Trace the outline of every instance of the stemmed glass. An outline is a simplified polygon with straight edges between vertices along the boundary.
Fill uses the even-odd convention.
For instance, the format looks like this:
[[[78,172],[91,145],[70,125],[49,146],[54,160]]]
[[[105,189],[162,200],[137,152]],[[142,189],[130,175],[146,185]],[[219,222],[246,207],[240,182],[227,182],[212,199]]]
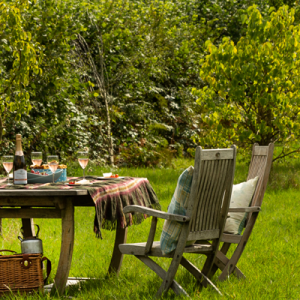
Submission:
[[[40,166],[42,164],[42,160],[43,156],[42,157],[42,152],[32,152],[31,155],[32,163],[37,166]]]
[[[47,157],[47,162],[51,171],[53,174],[53,184],[54,182],[54,175],[58,167],[59,161],[58,155],[51,155]]]
[[[88,163],[89,159],[89,155],[87,151],[79,151],[78,154],[78,161],[80,165],[83,170],[83,180],[85,180],[85,173],[84,171]]]
[[[14,156],[12,156],[6,155],[8,156],[3,156],[2,159],[2,163],[7,173],[8,178],[7,185],[11,185],[13,184],[9,183],[9,174],[13,167]]]

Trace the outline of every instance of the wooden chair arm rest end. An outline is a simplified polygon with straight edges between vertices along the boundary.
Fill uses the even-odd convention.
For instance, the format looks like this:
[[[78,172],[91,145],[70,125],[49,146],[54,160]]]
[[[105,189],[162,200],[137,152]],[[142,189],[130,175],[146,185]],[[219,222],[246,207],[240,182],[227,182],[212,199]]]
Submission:
[[[250,207],[245,207],[233,208],[229,208],[228,212],[230,213],[233,212],[231,213],[238,212],[258,212],[262,209],[258,206],[254,206]]]
[[[135,205],[129,205],[131,206],[126,206],[123,210],[124,213],[130,213],[134,212],[146,214],[150,216],[156,217],[159,218],[164,219],[181,222],[187,222],[191,219],[189,217],[181,215],[173,214],[168,213],[149,208],[143,206]]]

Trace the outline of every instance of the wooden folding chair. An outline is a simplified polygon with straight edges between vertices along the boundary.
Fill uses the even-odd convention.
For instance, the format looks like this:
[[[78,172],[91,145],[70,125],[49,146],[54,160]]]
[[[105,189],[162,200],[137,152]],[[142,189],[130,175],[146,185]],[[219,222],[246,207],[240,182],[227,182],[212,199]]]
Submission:
[[[146,243],[126,244],[119,245],[120,252],[124,254],[134,255],[162,278],[163,281],[156,295],[158,298],[171,287],[176,294],[187,294],[183,288],[174,280],[179,264],[183,265],[204,287],[209,283],[216,288],[209,279],[211,276],[211,270],[218,247],[225,223],[228,211],[233,182],[236,156],[236,147],[234,146],[230,149],[221,149],[203,150],[198,146],[196,150],[195,161],[191,191],[186,209],[187,212],[185,216],[158,211],[152,209],[134,205],[125,207],[123,213],[138,212],[153,216],[150,232]],[[168,254],[163,254],[160,247],[160,242],[153,242],[156,230],[157,218],[172,220],[182,223],[182,228],[176,249]],[[183,256],[184,253],[205,254],[207,258],[201,271]],[[167,272],[149,257],[150,256],[165,257],[173,259]],[[197,240],[197,244],[186,246],[187,241],[193,241]]]
[[[253,144],[252,155],[247,180],[249,180],[259,176],[256,188],[250,206],[243,208],[229,208],[229,212],[249,212],[245,226],[245,228],[242,235],[238,235],[225,233],[222,234],[221,241],[224,242],[221,248],[217,253],[215,260],[215,263],[212,269],[212,274],[214,274],[219,268],[222,272],[218,278],[222,281],[228,278],[229,275],[233,273],[235,275],[239,278],[245,278],[245,276],[236,265],[244,250],[250,236],[259,213],[267,185],[273,157],[274,144],[272,142],[267,146],[260,146],[257,144]],[[229,259],[226,255],[229,249],[232,244],[238,244],[234,252]]]

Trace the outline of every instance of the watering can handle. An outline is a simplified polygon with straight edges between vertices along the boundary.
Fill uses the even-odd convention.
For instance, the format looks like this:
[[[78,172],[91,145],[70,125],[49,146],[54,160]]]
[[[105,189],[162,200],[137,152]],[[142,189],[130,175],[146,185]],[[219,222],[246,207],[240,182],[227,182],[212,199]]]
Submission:
[[[38,230],[36,234],[36,238],[38,238],[38,236],[40,229],[39,225],[35,224],[37,226]]]
[[[36,230],[38,230],[36,236],[37,239],[38,237],[38,233],[39,235],[40,228],[38,224],[33,224],[36,225],[38,229]],[[24,239],[24,231],[22,226],[20,230],[23,236]]]

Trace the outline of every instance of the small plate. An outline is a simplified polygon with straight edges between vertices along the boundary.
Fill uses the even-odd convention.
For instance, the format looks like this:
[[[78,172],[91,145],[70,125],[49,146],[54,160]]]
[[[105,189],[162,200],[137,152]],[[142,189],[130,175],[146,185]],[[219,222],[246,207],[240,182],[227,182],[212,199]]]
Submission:
[[[108,177],[97,177],[98,180],[105,180],[118,179],[122,179],[126,177],[124,177],[120,176],[116,178]]]
[[[67,183],[67,185],[71,186],[75,186],[88,185],[92,185],[93,183],[88,180],[82,180],[78,181],[73,181],[76,183],[74,184]],[[71,181],[73,180],[68,180]]]

